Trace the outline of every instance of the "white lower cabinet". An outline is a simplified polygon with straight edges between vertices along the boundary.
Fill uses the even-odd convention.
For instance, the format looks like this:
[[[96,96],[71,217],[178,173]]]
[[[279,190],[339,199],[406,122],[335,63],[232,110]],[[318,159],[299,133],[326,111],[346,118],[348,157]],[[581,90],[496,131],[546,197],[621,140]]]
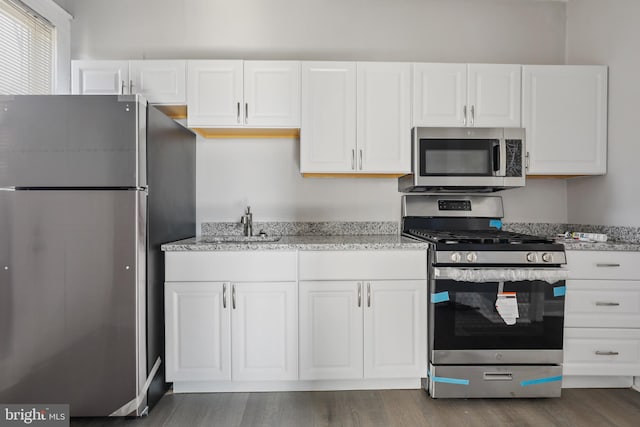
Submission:
[[[178,381],[231,380],[230,342],[230,313],[226,295],[229,290],[227,283],[215,282],[173,282],[165,284],[165,304],[166,378],[168,382]]]
[[[396,281],[331,282],[305,281],[300,283],[300,379],[307,380],[339,379],[418,378],[426,373],[425,360],[425,335],[422,327],[426,289],[426,282],[418,280],[400,280]]]
[[[633,382],[633,376],[640,376],[640,271],[636,268],[640,263],[640,252],[592,251],[575,251],[568,250],[566,254],[569,271],[569,278],[566,285],[564,344],[563,387],[629,387]]]
[[[236,252],[174,252],[165,254],[166,262],[165,304],[166,370],[167,381],[183,384],[189,384],[216,381],[253,381],[296,380],[298,373],[296,252],[255,251],[250,253]]]

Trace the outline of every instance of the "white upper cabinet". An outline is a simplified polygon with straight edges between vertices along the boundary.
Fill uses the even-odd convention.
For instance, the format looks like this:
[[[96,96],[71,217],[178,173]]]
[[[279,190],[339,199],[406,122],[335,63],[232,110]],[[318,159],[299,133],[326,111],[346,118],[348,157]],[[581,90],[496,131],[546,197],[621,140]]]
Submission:
[[[521,123],[521,65],[468,64],[467,80],[468,125],[478,127],[520,127]]]
[[[394,63],[357,63],[357,120],[356,145],[358,152],[358,170],[373,173],[389,173],[410,172],[411,147],[410,142],[411,135],[410,112],[410,64]]]
[[[523,69],[523,105],[522,109],[523,125],[526,131],[528,162],[528,175],[597,175],[606,173],[607,130],[607,68],[603,66],[525,65]]]
[[[157,104],[182,105],[186,104],[186,60],[143,60],[121,61],[97,60],[78,60],[72,62],[72,94],[93,95],[114,95],[141,94],[151,103]]]
[[[299,127],[300,115],[300,63],[296,61],[253,61],[231,60],[191,60],[187,66],[187,91],[188,123],[189,127],[257,127],[292,128]]]
[[[332,172],[355,171],[356,111],[356,64],[352,62],[302,62],[302,110],[300,144],[301,158],[300,172]]]
[[[520,114],[521,66],[512,64],[468,64],[418,63],[413,65],[413,126],[472,127],[520,127]]]
[[[301,173],[407,173],[410,169],[410,65],[402,63],[304,62],[302,68]]]
[[[129,61],[87,60],[76,60],[72,62],[72,94],[93,95],[116,95],[129,94]]]
[[[182,60],[133,60],[129,62],[130,87],[131,93],[137,93],[143,95],[150,103],[174,105],[182,105],[186,104],[186,61]]]

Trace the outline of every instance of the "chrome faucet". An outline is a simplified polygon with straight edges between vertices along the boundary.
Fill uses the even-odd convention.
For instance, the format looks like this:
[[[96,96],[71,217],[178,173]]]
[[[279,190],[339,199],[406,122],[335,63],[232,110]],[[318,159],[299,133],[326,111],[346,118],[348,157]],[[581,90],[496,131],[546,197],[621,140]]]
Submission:
[[[247,206],[246,209],[245,213],[241,218],[241,224],[243,224],[243,232],[244,236],[251,236],[253,235],[253,231],[252,214],[250,211],[250,206]]]

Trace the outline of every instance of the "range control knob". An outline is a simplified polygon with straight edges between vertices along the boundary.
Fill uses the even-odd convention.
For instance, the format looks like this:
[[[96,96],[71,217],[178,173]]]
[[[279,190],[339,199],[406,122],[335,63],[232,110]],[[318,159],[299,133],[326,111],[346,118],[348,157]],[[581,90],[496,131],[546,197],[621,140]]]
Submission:
[[[544,253],[543,252],[542,257],[543,262],[549,262],[553,261],[553,255],[550,253]]]
[[[474,252],[469,252],[466,256],[466,260],[469,262],[475,262],[477,259],[477,254]]]
[[[456,263],[461,261],[461,255],[459,252],[455,252],[450,255],[450,257],[451,261],[456,262]]]
[[[531,252],[526,255],[526,260],[529,262],[536,262],[537,260],[537,256],[536,254]]]

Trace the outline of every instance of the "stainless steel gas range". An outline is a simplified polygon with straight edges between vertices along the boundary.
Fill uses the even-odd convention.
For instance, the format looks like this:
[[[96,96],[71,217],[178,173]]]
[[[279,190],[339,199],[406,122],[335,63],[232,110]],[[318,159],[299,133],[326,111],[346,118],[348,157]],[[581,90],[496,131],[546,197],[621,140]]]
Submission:
[[[429,270],[428,340],[429,370],[424,385],[432,397],[557,397],[561,393],[564,301],[566,271],[563,267],[566,263],[564,247],[547,238],[502,231],[503,208],[501,196],[442,196],[404,195],[402,201],[402,231],[404,236],[431,243],[428,256]]]

